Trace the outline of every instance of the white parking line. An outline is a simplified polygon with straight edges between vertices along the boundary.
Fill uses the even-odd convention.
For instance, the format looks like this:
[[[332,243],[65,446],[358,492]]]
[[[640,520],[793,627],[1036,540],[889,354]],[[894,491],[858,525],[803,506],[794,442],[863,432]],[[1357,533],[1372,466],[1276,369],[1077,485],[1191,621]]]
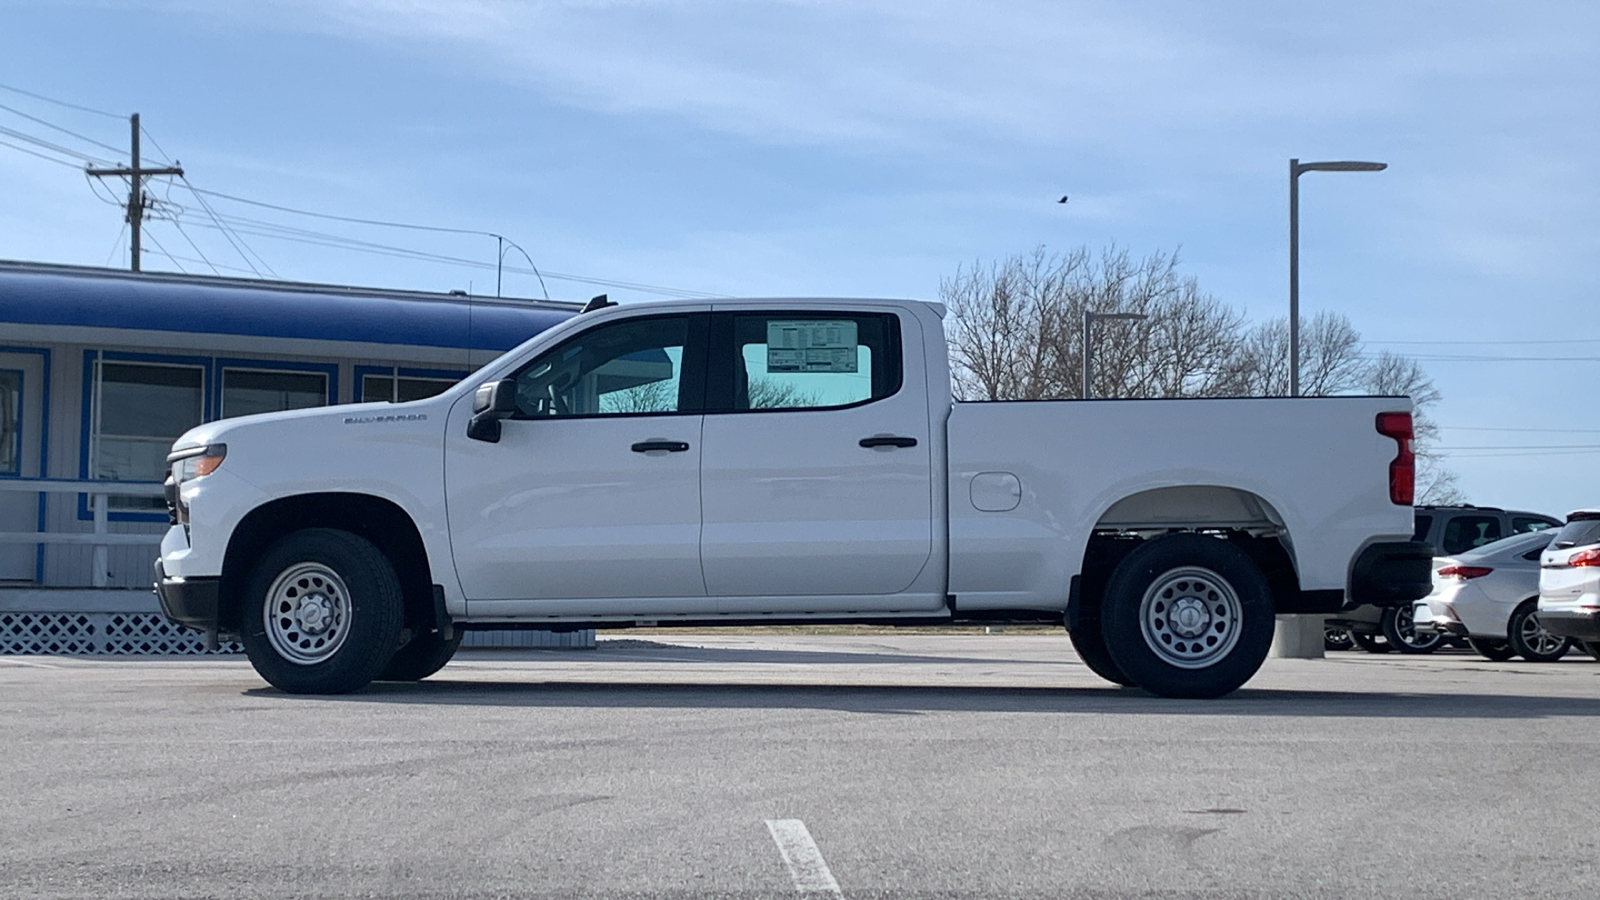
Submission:
[[[842,892],[803,822],[797,819],[765,821],[789,871],[797,889],[802,894],[821,894],[843,899]]]

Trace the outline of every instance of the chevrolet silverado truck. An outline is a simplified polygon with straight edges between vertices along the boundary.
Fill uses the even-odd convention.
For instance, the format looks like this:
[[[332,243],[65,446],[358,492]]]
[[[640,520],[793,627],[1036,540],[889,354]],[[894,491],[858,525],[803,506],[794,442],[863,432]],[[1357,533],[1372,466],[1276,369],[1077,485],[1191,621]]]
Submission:
[[[1431,547],[1413,540],[1411,401],[1402,397],[1092,400],[955,403],[940,305],[918,301],[782,299],[596,305],[539,334],[438,396],[413,402],[338,406],[213,421],[182,434],[171,451],[167,493],[172,522],[156,565],[155,588],[166,616],[216,640],[237,639],[264,680],[289,693],[343,693],[377,680],[421,680],[444,666],[468,629],[599,629],[654,625],[1061,622],[1083,663],[1109,681],[1172,697],[1220,697],[1250,680],[1268,654],[1277,614],[1330,614],[1364,602],[1404,605],[1430,590]]]

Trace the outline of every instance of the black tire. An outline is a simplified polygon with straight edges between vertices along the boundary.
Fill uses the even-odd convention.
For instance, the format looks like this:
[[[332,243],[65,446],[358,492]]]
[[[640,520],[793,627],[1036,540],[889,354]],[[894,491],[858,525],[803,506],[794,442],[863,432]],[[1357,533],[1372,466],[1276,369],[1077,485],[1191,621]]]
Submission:
[[[1583,650],[1597,660],[1600,660],[1600,641],[1585,641],[1580,643]]]
[[[1357,647],[1369,653],[1381,654],[1391,652],[1394,648],[1390,646],[1387,640],[1380,635],[1360,632],[1352,632],[1352,639]]]
[[[371,682],[390,661],[399,643],[403,609],[401,585],[392,564],[374,545],[353,533],[327,528],[312,528],[288,534],[271,545],[262,555],[246,581],[241,612],[242,641],[251,664],[268,683],[288,693],[337,694],[355,691]]]
[[[1486,659],[1497,662],[1509,660],[1516,655],[1516,651],[1512,649],[1508,641],[1502,640],[1470,637],[1466,639],[1470,648]]]
[[[1572,639],[1551,634],[1539,624],[1537,614],[1537,598],[1524,601],[1513,613],[1508,624],[1508,642],[1511,650],[1528,662],[1555,662],[1566,654],[1572,645]]]
[[[1346,628],[1324,627],[1324,651],[1344,651],[1354,649],[1355,644],[1351,632]]]
[[[1106,587],[1101,627],[1112,661],[1137,686],[1160,696],[1178,698],[1215,698],[1236,690],[1258,671],[1270,647],[1275,626],[1274,604],[1265,578],[1247,554],[1219,538],[1194,534],[1176,534],[1145,542],[1126,556],[1116,567]]]
[[[1069,631],[1069,637],[1076,652],[1084,664],[1095,674],[1108,681],[1121,686],[1133,686],[1134,682],[1119,668],[1108,652],[1105,642],[1102,628],[1099,618],[1089,621],[1080,621],[1080,628]]]
[[[439,631],[430,631],[416,635],[397,650],[393,657],[374,680],[387,681],[414,682],[422,680],[437,672],[447,664],[461,644],[464,632],[455,629],[453,638],[446,640]]]
[[[1444,643],[1444,635],[1439,633],[1421,634],[1416,632],[1413,620],[1413,610],[1409,607],[1392,607],[1384,610],[1380,623],[1380,628],[1389,646],[1403,654],[1431,654]]]

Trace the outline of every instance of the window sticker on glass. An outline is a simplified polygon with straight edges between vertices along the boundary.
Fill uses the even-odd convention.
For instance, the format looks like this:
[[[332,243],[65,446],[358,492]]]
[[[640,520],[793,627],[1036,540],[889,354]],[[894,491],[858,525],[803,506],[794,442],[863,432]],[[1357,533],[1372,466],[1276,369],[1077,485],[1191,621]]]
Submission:
[[[769,320],[767,324],[767,368],[769,372],[818,373],[853,373],[857,371],[857,322],[850,320],[827,321],[823,320]]]

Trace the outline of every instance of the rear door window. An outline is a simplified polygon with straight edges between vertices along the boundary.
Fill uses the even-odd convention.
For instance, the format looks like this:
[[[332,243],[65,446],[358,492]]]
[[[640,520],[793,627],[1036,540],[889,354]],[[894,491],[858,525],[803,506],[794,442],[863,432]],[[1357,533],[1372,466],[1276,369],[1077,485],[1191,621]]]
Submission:
[[[1433,517],[1430,515],[1424,515],[1418,514],[1415,518],[1415,526],[1412,540],[1417,541],[1425,540],[1429,532],[1433,522]]]
[[[899,392],[902,379],[899,322],[893,314],[789,312],[736,313],[724,327],[731,329],[731,348],[725,339],[717,341],[711,365],[715,375],[708,412],[744,412],[842,409],[880,401]]]
[[[1500,521],[1497,517],[1481,515],[1463,515],[1454,517],[1447,522],[1441,541],[1441,548],[1447,556],[1468,551],[1498,539],[1503,535]]]
[[[1545,530],[1560,527],[1560,524],[1542,517],[1526,516],[1512,516],[1512,533],[1517,534]]]

